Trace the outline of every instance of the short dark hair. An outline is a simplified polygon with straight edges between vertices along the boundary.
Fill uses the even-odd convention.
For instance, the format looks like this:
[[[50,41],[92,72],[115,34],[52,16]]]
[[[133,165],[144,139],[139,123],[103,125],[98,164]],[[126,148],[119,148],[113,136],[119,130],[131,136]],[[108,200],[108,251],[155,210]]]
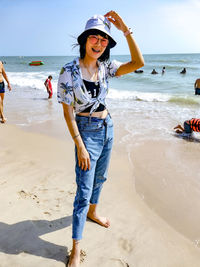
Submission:
[[[50,75],[48,76],[49,80],[51,78],[52,80],[52,76]]]
[[[80,58],[83,59],[85,57],[86,51],[86,42],[89,35],[100,35],[105,38],[109,39],[108,35],[105,35],[107,34],[99,30],[95,29],[91,29],[91,30],[86,31],[81,40],[80,41],[80,46],[79,50],[80,54]],[[102,62],[104,61],[108,61],[110,57],[110,46],[109,43],[105,50],[103,54],[97,59]]]

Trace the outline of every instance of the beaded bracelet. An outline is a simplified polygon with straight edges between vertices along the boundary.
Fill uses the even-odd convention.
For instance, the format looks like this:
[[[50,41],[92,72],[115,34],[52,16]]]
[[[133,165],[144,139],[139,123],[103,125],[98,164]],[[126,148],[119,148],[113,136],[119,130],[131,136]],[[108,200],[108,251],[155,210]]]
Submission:
[[[125,38],[126,36],[133,33],[131,28],[130,28],[125,32],[124,33]]]

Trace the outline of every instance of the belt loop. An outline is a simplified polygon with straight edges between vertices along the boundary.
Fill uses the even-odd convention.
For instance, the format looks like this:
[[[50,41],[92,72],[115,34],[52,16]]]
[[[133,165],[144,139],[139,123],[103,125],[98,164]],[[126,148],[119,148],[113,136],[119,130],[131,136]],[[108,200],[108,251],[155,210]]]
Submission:
[[[89,117],[89,124],[91,124],[91,120],[92,114],[90,114]]]
[[[105,127],[105,143],[107,139],[107,126],[106,117],[103,122],[103,124]]]

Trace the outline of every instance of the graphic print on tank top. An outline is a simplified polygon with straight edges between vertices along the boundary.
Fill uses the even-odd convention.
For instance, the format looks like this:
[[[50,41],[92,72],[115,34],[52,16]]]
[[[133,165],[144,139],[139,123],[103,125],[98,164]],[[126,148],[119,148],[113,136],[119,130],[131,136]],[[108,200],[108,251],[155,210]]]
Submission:
[[[88,93],[91,97],[92,98],[96,98],[98,96],[100,88],[99,82],[97,83],[91,81],[83,80],[85,86]],[[96,112],[105,110],[105,106],[101,104],[100,104],[96,111]],[[90,112],[91,108],[92,107],[89,107],[87,108],[83,111],[81,112]]]

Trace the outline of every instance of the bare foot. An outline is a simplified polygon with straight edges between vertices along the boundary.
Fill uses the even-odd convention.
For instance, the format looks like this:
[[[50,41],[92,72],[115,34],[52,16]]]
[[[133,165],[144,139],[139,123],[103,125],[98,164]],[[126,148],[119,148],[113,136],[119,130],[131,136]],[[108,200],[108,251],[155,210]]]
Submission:
[[[102,226],[106,227],[107,229],[110,225],[110,221],[105,217],[101,217],[96,215],[97,214],[91,213],[88,212],[87,217],[88,218],[93,221],[101,225]]]
[[[1,123],[5,123],[7,120],[5,117],[2,117]]]
[[[79,267],[80,265],[80,250],[78,249],[72,249],[68,262],[66,266],[69,267]]]

